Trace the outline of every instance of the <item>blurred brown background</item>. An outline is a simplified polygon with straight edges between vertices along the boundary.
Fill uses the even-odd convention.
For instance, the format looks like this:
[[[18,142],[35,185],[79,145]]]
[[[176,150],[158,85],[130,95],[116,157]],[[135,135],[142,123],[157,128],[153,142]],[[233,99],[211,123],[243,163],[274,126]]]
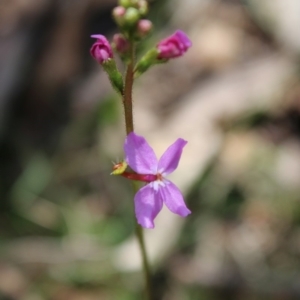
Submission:
[[[193,299],[214,300],[279,300],[300,299],[300,213],[299,202],[300,180],[300,87],[299,65],[300,45],[300,2],[296,0],[159,0],[151,1],[149,17],[155,25],[154,32],[139,49],[140,54],[179,27],[190,36],[193,46],[184,57],[153,68],[136,82],[134,95],[136,132],[146,137],[159,156],[178,136],[188,140],[180,165],[171,178],[183,192],[193,214],[184,220],[165,210],[157,217],[155,230],[146,230],[146,241],[152,263],[155,299],[174,300]],[[122,146],[125,134],[120,100],[111,88],[105,74],[88,53],[92,43],[91,34],[102,33],[110,39],[117,30],[111,18],[111,10],[117,3],[111,0],[1,0],[0,5],[0,193],[0,299],[43,300],[142,299],[143,280],[140,271],[139,251],[134,239],[133,198],[129,183],[125,179],[110,176],[111,162],[123,157]]]

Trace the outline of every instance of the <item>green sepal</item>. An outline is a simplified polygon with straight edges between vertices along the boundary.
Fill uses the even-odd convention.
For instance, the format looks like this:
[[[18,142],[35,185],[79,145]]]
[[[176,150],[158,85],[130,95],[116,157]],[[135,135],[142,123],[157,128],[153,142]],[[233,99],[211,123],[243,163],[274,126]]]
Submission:
[[[155,65],[158,64],[164,63],[168,61],[167,59],[159,59],[157,58],[159,53],[157,49],[156,48],[152,48],[143,56],[137,64],[135,68],[135,78],[139,77],[142,74],[147,71],[150,67]]]
[[[121,95],[123,95],[123,86],[124,88],[123,82],[123,78],[122,74],[118,71],[115,60],[113,59],[107,59],[109,60],[105,61],[102,65],[105,71],[108,75],[110,81],[114,89]]]

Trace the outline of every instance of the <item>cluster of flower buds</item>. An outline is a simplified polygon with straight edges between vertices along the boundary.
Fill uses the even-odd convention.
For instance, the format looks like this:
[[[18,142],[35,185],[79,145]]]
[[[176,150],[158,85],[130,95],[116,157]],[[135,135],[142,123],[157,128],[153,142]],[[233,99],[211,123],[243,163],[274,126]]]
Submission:
[[[113,17],[123,33],[125,34],[127,38],[132,39],[138,40],[143,38],[148,35],[152,28],[152,22],[144,18],[148,12],[148,4],[146,0],[119,0],[119,6],[115,7],[113,11]]]
[[[108,75],[113,87],[121,94],[123,94],[123,79],[121,74],[117,69],[113,54],[113,50],[119,54],[122,60],[126,63],[130,62],[132,45],[146,37],[152,31],[152,22],[144,18],[148,11],[148,4],[146,0],[119,0],[119,5],[113,9],[113,16],[120,29],[121,33],[115,33],[112,44],[110,44],[105,36],[98,34],[90,36],[97,39],[90,51],[92,56],[97,62],[103,66]],[[134,70],[136,78],[154,65],[166,62],[170,59],[182,56],[191,46],[191,41],[183,31],[177,30],[174,34],[162,40],[145,54],[136,65]]]
[[[140,41],[148,35],[151,31],[153,26],[151,21],[144,18],[148,12],[148,4],[146,0],[119,0],[119,5],[113,9],[112,15],[115,21],[120,29],[122,33],[116,33],[113,39],[113,47],[115,51],[119,54],[123,61],[129,62],[130,58],[130,45],[132,42],[136,42]]]

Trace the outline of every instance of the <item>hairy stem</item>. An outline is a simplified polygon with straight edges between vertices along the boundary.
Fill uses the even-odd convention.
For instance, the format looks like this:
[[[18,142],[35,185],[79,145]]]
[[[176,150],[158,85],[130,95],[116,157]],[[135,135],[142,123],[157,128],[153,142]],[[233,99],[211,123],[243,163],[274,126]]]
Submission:
[[[131,59],[129,64],[128,64],[126,73],[124,91],[123,104],[124,108],[125,120],[126,131],[127,135],[131,132],[135,131],[134,130],[133,117],[133,109],[132,96],[132,92],[134,77],[133,79],[134,71],[133,72],[134,64],[134,49],[135,48],[131,47]]]
[[[132,92],[134,77],[134,58],[135,50],[132,42],[131,49],[131,56],[130,63],[128,64],[125,78],[125,82],[123,100],[125,119],[126,132],[128,136],[128,134],[134,131],[133,114]],[[143,228],[136,222],[136,235],[140,249],[142,258],[143,269],[144,277],[145,277],[146,293],[147,300],[153,300],[152,295],[150,275],[150,269],[146,250],[143,233]],[[135,183],[134,188],[135,192],[137,192],[139,188],[137,183]]]

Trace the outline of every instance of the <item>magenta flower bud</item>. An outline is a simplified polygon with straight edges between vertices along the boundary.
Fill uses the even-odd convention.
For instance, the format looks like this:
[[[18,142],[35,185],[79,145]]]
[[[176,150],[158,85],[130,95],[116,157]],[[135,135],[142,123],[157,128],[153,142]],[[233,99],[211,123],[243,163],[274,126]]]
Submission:
[[[186,34],[182,31],[181,30],[177,30],[174,34],[159,42],[157,46],[157,49],[159,53],[158,56],[159,59],[168,59],[177,57],[181,56],[190,48],[192,44],[190,40]]]
[[[137,32],[140,37],[144,37],[151,31],[153,26],[151,21],[146,19],[142,19],[138,21],[137,26]]]
[[[94,35],[91,35],[92,38],[96,38],[97,40],[92,46],[90,50],[90,52],[92,56],[97,62],[101,64],[112,58],[113,58],[113,54],[111,46],[105,36],[98,34]]]
[[[118,33],[113,36],[113,42],[115,50],[120,54],[126,54],[128,52],[130,45],[130,44],[123,34]]]
[[[115,20],[118,25],[122,26],[124,22],[124,16],[126,12],[126,9],[122,6],[118,6],[113,9],[112,14]]]
[[[113,15],[116,17],[121,17],[125,15],[126,11],[126,9],[125,8],[121,6],[118,6],[114,8],[113,11]]]

